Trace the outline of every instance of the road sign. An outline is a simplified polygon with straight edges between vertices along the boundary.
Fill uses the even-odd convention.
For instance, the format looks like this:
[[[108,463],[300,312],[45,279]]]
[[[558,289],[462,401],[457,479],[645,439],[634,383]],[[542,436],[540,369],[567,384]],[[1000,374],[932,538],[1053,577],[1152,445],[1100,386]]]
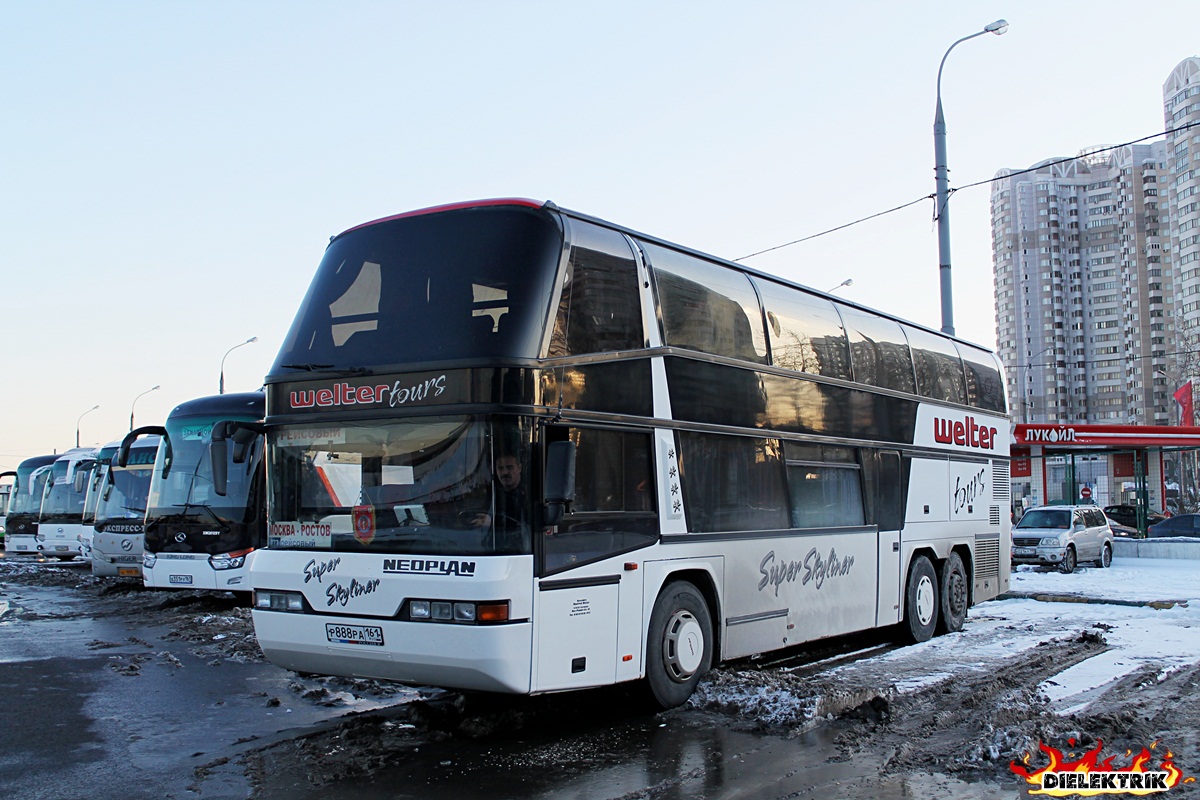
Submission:
[[[1092,496],[1092,491],[1090,487],[1084,486],[1080,491],[1081,498],[1085,499],[1090,499]]]

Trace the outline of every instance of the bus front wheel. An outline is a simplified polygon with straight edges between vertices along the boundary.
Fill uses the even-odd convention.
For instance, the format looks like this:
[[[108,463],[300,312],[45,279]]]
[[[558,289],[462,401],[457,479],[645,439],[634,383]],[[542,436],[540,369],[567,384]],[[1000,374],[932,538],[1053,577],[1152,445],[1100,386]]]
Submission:
[[[680,581],[667,585],[656,600],[650,619],[647,643],[646,681],[653,703],[663,710],[683,704],[690,697],[700,679],[709,669],[712,661],[713,641],[711,615],[700,591],[691,583]]]
[[[902,635],[908,642],[917,643],[927,641],[934,635],[938,620],[939,593],[936,573],[928,558],[919,554],[914,558],[909,571],[905,595],[905,613],[902,625]]]

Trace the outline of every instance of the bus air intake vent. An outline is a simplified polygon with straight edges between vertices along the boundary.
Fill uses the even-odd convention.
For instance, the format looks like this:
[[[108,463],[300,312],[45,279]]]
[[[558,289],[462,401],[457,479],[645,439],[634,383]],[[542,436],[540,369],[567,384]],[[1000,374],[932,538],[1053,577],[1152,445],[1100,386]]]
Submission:
[[[1008,462],[992,461],[992,468],[993,490],[993,500],[1006,506],[1009,504],[1011,496],[1010,471]]]
[[[975,555],[976,561],[976,579],[985,578],[999,578],[999,538],[981,538],[976,541]]]
[[[993,526],[999,526],[1001,521],[1000,512],[1000,506],[989,506],[989,524]]]

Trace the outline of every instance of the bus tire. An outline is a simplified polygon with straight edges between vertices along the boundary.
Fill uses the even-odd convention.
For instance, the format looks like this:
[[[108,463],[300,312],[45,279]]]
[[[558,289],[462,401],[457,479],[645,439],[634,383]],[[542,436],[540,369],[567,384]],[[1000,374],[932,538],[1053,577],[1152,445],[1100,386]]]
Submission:
[[[901,628],[902,638],[911,643],[919,643],[929,640],[934,635],[938,621],[939,597],[937,575],[928,558],[919,554],[914,558],[909,570],[907,584],[905,590],[905,613]]]
[[[681,705],[691,696],[700,679],[711,667],[713,646],[711,614],[700,591],[689,582],[679,581],[668,584],[658,596],[650,618],[647,643],[646,685],[654,705],[663,710]]]
[[[958,553],[952,551],[943,564],[940,579],[940,602],[937,632],[941,634],[961,631],[968,613],[969,595],[966,569]]]

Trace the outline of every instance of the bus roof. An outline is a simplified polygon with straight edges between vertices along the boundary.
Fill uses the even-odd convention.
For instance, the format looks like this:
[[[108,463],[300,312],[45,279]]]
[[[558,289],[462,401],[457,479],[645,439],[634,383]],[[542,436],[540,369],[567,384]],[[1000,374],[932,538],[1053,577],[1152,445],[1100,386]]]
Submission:
[[[667,247],[735,269],[762,279],[769,280],[824,297],[838,304],[858,309],[873,315],[889,319],[971,347],[993,353],[992,349],[880,310],[869,307],[830,293],[717,256],[682,245],[586,214],[559,207],[551,201],[541,202],[526,198],[495,198],[446,204],[419,209],[374,220],[354,226],[331,238],[331,242],[353,231],[379,224],[406,218],[454,211],[501,206],[517,206],[554,212],[621,232],[631,237]]]
[[[185,417],[242,414],[251,416],[257,419],[262,417],[265,411],[265,394],[260,391],[255,392],[231,393],[200,397],[178,404],[168,415],[169,419]]]

